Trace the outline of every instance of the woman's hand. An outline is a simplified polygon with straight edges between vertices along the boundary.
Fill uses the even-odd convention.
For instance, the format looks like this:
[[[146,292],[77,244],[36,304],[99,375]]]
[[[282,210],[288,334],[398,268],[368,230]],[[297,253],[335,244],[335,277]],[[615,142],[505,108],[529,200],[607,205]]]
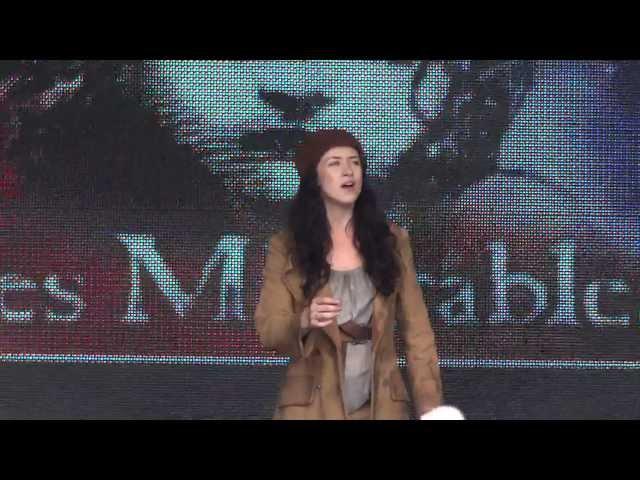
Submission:
[[[341,310],[341,304],[340,300],[330,297],[314,297],[309,308],[309,323],[307,328],[320,328],[325,327],[336,320]]]

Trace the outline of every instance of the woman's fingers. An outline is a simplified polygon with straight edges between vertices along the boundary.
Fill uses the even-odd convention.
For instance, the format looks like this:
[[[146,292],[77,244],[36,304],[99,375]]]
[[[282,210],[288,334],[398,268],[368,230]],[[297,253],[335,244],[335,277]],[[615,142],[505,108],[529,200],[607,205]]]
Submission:
[[[341,311],[341,307],[337,306],[331,306],[327,305],[325,306],[320,306],[315,310],[318,312],[339,312]]]
[[[311,321],[311,325],[321,326],[325,326],[335,321],[337,317],[337,315],[333,313],[317,313],[315,317]]]
[[[327,326],[333,322],[334,320],[332,319],[330,320],[318,320],[314,322],[315,326],[319,327],[323,327]]]
[[[316,304],[320,305],[324,304],[325,305],[340,305],[340,300],[335,298],[329,297],[317,297],[315,300]]]
[[[341,311],[340,300],[330,297],[315,297],[312,303],[310,325],[316,327],[324,327],[336,320],[338,315]]]
[[[321,321],[330,320],[334,320],[336,319],[338,315],[334,313],[324,312],[326,313],[318,312],[320,313],[316,313],[313,317],[314,320]]]

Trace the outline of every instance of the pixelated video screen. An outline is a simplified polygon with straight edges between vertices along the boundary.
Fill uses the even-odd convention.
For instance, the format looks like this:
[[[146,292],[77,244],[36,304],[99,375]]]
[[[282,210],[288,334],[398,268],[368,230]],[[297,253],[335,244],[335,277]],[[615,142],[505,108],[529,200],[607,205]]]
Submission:
[[[0,362],[241,365],[282,367],[290,360],[260,346],[253,320],[269,237],[286,225],[286,212],[299,183],[291,155],[304,133],[322,128],[344,128],[356,135],[365,147],[369,179],[389,218],[410,232],[418,275],[437,340],[441,366],[451,368],[640,369],[640,220],[640,63],[624,61],[388,61],[384,60],[66,61],[0,61]]]

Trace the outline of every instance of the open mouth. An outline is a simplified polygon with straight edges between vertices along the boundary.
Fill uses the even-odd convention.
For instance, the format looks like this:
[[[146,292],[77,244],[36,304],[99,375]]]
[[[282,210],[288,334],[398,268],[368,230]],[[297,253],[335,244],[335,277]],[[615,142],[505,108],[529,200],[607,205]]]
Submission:
[[[355,183],[353,182],[347,182],[340,186],[344,189],[354,189],[355,187]]]

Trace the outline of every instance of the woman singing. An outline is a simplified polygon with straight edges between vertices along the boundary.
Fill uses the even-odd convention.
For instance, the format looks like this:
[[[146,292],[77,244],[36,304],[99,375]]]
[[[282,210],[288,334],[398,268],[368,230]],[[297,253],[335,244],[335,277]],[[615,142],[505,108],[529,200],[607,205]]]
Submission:
[[[300,186],[291,206],[288,228],[271,237],[264,272],[264,281],[255,315],[257,330],[264,347],[292,357],[278,401],[274,419],[409,419],[408,394],[398,366],[394,340],[394,324],[398,317],[405,344],[409,375],[416,412],[420,416],[441,404],[441,383],[435,341],[421,289],[417,282],[409,236],[406,231],[387,220],[377,205],[374,193],[367,184],[367,165],[360,142],[345,130],[320,130],[306,138],[297,151],[295,164],[300,176]]]

